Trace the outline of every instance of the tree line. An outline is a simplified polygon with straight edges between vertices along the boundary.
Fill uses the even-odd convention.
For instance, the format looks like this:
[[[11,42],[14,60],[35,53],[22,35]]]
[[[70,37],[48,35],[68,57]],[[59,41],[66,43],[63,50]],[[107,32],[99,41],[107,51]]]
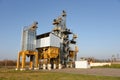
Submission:
[[[7,60],[0,60],[0,66],[16,66],[16,60],[9,60],[5,59]]]

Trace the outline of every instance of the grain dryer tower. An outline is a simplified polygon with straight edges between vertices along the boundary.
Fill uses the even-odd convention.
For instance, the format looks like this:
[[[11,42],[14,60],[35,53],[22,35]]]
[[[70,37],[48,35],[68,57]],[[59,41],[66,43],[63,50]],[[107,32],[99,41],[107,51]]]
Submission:
[[[77,47],[75,39],[77,38],[77,34],[76,36],[73,32],[69,31],[71,30],[67,28],[66,23],[66,16],[67,16],[65,11],[63,11],[61,15],[55,19],[54,19],[53,23],[54,27],[53,32],[55,35],[60,37],[60,55],[59,53],[60,59],[60,63],[65,67],[73,67],[74,63],[74,62],[76,59],[77,54],[78,50],[78,47]],[[72,33],[73,37],[70,41],[70,37],[69,37]]]
[[[38,52],[36,52],[36,34],[37,24],[39,23],[35,22],[33,24],[27,27],[24,27],[22,33],[22,45],[21,50],[18,55],[17,65],[17,69],[16,67],[17,71],[18,69],[22,70],[26,70],[25,69],[26,56],[29,57],[30,57],[30,63],[29,68],[32,69],[34,68],[34,66],[37,68],[38,66]],[[22,62],[20,67],[20,59],[22,56]],[[35,66],[34,64],[34,60],[35,62]]]
[[[26,56],[30,57],[30,69],[49,69],[47,70],[56,69],[56,68],[59,69],[66,67],[74,67],[74,63],[76,59],[77,55],[78,49],[76,42],[77,35],[74,34],[71,30],[67,28],[66,23],[66,16],[67,16],[65,11],[63,11],[61,15],[55,19],[53,21],[54,28],[49,32],[38,35],[36,35],[37,24],[39,24],[36,22],[34,23],[30,26],[26,28],[26,26],[23,30],[22,39],[22,48],[18,55],[17,65],[17,69],[25,70],[25,64]],[[20,65],[20,56],[22,56],[22,64],[20,68]]]

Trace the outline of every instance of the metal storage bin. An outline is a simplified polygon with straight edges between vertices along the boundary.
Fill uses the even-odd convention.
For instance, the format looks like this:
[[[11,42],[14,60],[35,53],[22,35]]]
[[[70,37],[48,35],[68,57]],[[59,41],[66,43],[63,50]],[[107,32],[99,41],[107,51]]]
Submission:
[[[22,42],[22,50],[32,50],[32,51],[36,49],[36,31],[28,29],[23,29]]]
[[[60,38],[52,33],[44,33],[46,34],[38,35],[37,37],[36,44],[36,48],[46,47],[50,46],[55,47],[60,47]]]

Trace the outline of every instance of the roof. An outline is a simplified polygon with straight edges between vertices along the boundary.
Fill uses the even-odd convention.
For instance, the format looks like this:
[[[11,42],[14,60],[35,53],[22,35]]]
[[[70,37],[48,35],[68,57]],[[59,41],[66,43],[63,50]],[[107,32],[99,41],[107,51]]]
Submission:
[[[41,34],[36,36],[37,39],[44,38],[44,37],[48,37],[51,32],[46,32],[48,33]]]

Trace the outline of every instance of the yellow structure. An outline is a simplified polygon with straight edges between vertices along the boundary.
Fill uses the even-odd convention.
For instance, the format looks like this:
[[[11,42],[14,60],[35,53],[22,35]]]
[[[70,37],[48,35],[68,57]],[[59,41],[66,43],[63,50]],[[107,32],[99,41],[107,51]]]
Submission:
[[[33,59],[35,56],[35,68],[38,68],[38,52],[33,51],[29,51],[27,50],[25,51],[20,51],[18,55],[17,65],[17,69],[20,69],[21,68],[21,70],[25,70],[25,69],[26,56],[28,56],[30,57],[30,69],[34,68],[33,67],[33,61],[34,63]],[[20,57],[22,57],[21,67],[20,66]]]
[[[58,58],[59,60],[59,54],[60,52],[59,48],[55,47],[46,47],[42,48],[39,48],[37,49],[40,55],[40,59],[48,59],[47,63],[50,63],[50,59],[53,58]],[[43,62],[43,64],[44,64],[44,63]]]
[[[74,61],[75,60],[76,60],[78,51],[78,47],[76,46],[75,45],[75,50],[74,51],[70,50],[69,53],[69,59],[70,57],[73,61],[70,61],[69,65],[71,66],[69,67],[74,67],[72,65]]]

